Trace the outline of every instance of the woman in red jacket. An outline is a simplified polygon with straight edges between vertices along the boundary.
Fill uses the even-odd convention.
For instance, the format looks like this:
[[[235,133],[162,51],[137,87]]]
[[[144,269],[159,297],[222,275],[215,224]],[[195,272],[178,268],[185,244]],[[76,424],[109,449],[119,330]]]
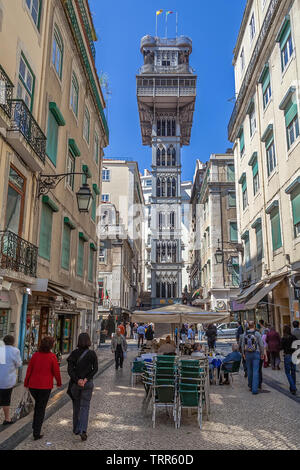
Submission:
[[[266,342],[268,346],[268,350],[270,353],[271,360],[272,370],[276,370],[274,369],[280,370],[280,348],[281,338],[278,332],[276,332],[275,328],[271,327],[269,332],[267,333],[266,338]]]
[[[55,377],[58,388],[62,385],[59,365],[55,354],[51,352],[51,350],[54,344],[54,339],[49,336],[45,336],[41,341],[40,347],[38,352],[34,353],[29,363],[24,383],[24,387],[28,388],[35,401],[35,405],[33,423],[33,432],[34,440],[38,440],[44,436],[40,434],[45,414],[46,407],[53,387],[53,377]]]

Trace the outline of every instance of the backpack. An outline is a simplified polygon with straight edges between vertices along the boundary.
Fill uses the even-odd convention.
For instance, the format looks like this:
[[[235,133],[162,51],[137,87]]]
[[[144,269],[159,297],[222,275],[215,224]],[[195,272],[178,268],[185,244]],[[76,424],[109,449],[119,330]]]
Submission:
[[[256,338],[255,331],[253,333],[251,332],[247,332],[245,333],[244,344],[244,348],[245,352],[253,352],[257,351],[258,345],[257,336]]]

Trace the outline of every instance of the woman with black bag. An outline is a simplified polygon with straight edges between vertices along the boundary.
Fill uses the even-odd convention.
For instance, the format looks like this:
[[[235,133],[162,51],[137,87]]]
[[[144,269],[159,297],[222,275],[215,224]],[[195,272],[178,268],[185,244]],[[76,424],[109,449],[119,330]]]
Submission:
[[[98,370],[98,359],[96,353],[92,350],[90,350],[91,342],[89,335],[86,333],[81,333],[78,338],[78,342],[77,349],[72,352],[68,358],[68,373],[70,377],[68,392],[72,399],[73,403],[73,433],[81,436],[82,441],[87,440],[87,430],[89,414],[89,409],[93,391],[93,378]]]

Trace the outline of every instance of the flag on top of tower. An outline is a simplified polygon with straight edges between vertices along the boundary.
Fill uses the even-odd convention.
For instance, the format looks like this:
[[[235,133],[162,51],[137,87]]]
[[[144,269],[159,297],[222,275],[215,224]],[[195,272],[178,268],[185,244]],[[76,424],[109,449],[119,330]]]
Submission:
[[[166,17],[167,16],[174,13],[173,11],[167,11],[166,13]]]
[[[161,10],[156,11],[156,14],[157,16],[163,13],[163,12],[162,8]]]

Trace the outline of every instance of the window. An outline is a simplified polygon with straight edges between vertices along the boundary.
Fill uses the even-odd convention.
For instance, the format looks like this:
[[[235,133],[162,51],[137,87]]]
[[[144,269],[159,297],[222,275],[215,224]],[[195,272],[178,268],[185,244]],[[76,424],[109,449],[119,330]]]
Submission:
[[[102,242],[102,246],[100,246],[99,255],[99,262],[102,263],[106,263],[106,256],[107,250],[105,246],[104,247],[104,242]]]
[[[70,250],[71,234],[71,230],[70,226],[65,223],[64,222],[63,229],[62,247],[61,262],[61,267],[66,270],[69,270],[70,258]]]
[[[176,134],[176,123],[175,119],[158,119],[157,122],[157,136],[164,136],[162,137],[169,136],[175,136]]]
[[[89,143],[90,139],[90,115],[89,111],[87,107],[85,107],[84,115],[83,128],[83,136],[87,143]]]
[[[243,189],[242,193],[243,209],[244,211],[248,205],[247,187],[246,185],[245,189]]]
[[[110,181],[110,170],[106,169],[103,169],[102,172],[102,181]]]
[[[242,73],[243,73],[245,66],[245,59],[244,48],[243,48],[240,55],[241,72]]]
[[[9,172],[8,190],[7,197],[6,209],[5,224],[5,230],[8,230],[20,236],[22,235],[23,221],[24,203],[25,197],[26,181],[24,177],[19,172],[15,167],[11,166]]]
[[[232,192],[228,192],[228,207],[231,208],[235,208],[236,206],[236,194],[233,190]]]
[[[43,196],[42,202],[43,200],[41,215],[40,227],[39,250],[39,256],[49,261],[50,261],[51,247],[52,232],[53,212],[58,212],[58,209],[48,196]]]
[[[30,12],[32,18],[34,22],[38,29],[39,29],[40,17],[41,4],[41,0],[26,0],[26,4]]]
[[[102,194],[101,198],[102,202],[109,202],[109,194]]]
[[[275,251],[280,248],[282,247],[281,229],[280,216],[279,209],[277,208],[272,211],[270,215],[271,224],[272,240],[273,251]]]
[[[95,130],[94,137],[94,160],[98,166],[99,158],[100,148],[99,141],[99,137],[96,131]]]
[[[150,179],[148,180],[146,180],[146,187],[151,187],[152,185],[152,180]]]
[[[67,165],[67,173],[74,173],[75,171],[75,158],[70,150],[69,150],[68,154]],[[71,175],[71,174],[67,176],[66,181],[68,186],[73,190],[74,190],[74,175]]]
[[[271,98],[272,94],[269,66],[270,65],[266,64],[260,77],[259,82],[262,86],[263,102],[263,108],[265,109],[267,106]]]
[[[237,222],[230,222],[230,241],[233,242],[238,242],[238,235]]]
[[[62,38],[59,30],[57,26],[55,24],[54,30],[53,41],[52,62],[57,73],[60,79],[62,78],[63,53],[64,49]]]
[[[296,237],[300,235],[300,186],[298,185],[295,190],[291,193],[291,198],[292,210],[293,218],[294,232],[294,236]]]
[[[245,149],[244,132],[243,128],[241,128],[238,136],[240,140],[240,156],[242,157],[244,155]]]
[[[281,59],[282,71],[284,71],[293,53],[293,42],[291,33],[290,22],[287,22],[287,23],[281,34],[280,41],[281,55]]]
[[[287,128],[287,134],[288,150],[292,146],[295,141],[299,136],[299,124],[298,115],[295,116],[295,117],[290,123]]]
[[[245,210],[248,205],[247,187],[247,182],[246,175],[244,172],[242,176],[239,181],[239,182],[242,186],[242,202],[243,210]]]
[[[257,157],[252,164],[253,183],[253,194],[256,195],[259,190],[260,186],[259,181],[258,164]]]
[[[256,32],[255,25],[255,17],[253,12],[251,19],[249,27],[250,25],[250,38],[251,42],[252,42]]]
[[[58,107],[55,102],[50,102],[49,105],[48,119],[47,136],[46,153],[52,163],[56,166],[57,160],[58,136],[59,130],[59,126],[65,126],[65,121]]]
[[[104,279],[102,278],[98,280],[98,289],[99,301],[99,305],[103,305],[104,295]]]
[[[73,111],[76,117],[78,117],[78,109],[79,91],[79,87],[77,78],[75,74],[75,73],[72,74],[71,91],[70,104]]]
[[[243,235],[242,239],[244,240],[245,251],[244,254],[245,264],[246,268],[249,268],[251,265],[250,247],[249,231],[248,233],[248,231]]]
[[[253,108],[249,115],[250,125],[250,137],[252,137],[256,129],[256,118],[255,107],[253,107]]]
[[[23,100],[31,112],[33,104],[34,87],[35,81],[35,77],[25,57],[22,52],[20,59],[19,72],[19,78],[17,88],[17,98]]]
[[[266,150],[267,154],[267,162],[268,176],[270,176],[273,172],[277,164],[276,159],[275,146],[273,138],[273,135],[272,138],[267,144]]]
[[[79,237],[78,241],[78,245],[77,264],[77,275],[81,277],[83,277],[84,267],[84,239],[80,237]]]
[[[262,260],[263,256],[263,239],[262,230],[262,226],[260,223],[255,229],[256,237],[257,255],[257,261],[258,261]]]
[[[227,181],[230,182],[234,182],[235,180],[235,170],[234,165],[227,165]]]

